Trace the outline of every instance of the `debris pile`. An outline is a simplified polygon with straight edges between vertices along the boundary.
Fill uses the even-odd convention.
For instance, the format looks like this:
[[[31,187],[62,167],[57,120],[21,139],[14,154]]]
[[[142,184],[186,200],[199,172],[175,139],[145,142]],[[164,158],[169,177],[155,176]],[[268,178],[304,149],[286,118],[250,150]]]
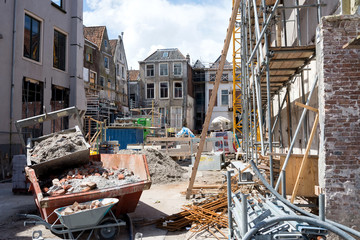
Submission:
[[[169,156],[154,149],[145,149],[140,151],[122,150],[118,153],[123,154],[144,154],[146,157],[151,178],[153,184],[166,183],[183,180],[183,174],[188,171],[184,169],[175,161]]]
[[[101,162],[90,162],[90,163],[79,168],[77,168],[67,171],[58,178],[54,178],[51,182],[52,186],[50,187],[46,187],[47,183],[44,183],[43,191],[51,196],[55,196],[62,195],[67,193],[86,192],[95,189],[100,189],[112,187],[140,181],[140,177],[135,176],[133,172],[125,168],[112,167],[112,169],[107,169],[103,168]]]
[[[78,151],[87,149],[86,142],[85,144],[84,138],[81,132],[69,132],[67,133],[56,133],[51,137],[45,139],[39,142],[34,141],[34,147],[30,151],[31,161],[37,163],[44,162],[49,160],[67,155]]]
[[[86,203],[79,204],[78,202],[74,202],[74,204],[65,208],[65,209],[60,212],[61,215],[63,216],[70,215],[84,210],[95,209],[104,206],[99,200],[96,200]]]

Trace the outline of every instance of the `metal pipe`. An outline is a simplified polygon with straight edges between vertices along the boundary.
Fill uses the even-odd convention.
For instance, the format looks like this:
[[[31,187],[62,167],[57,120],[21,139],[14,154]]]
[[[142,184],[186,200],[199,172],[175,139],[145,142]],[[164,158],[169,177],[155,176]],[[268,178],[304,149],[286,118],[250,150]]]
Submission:
[[[287,91],[282,102],[280,106],[280,97],[279,93],[278,96],[279,100],[278,98],[279,107],[276,119],[275,120],[271,131],[272,131],[273,134],[275,128],[280,115],[281,115],[281,109],[282,109],[285,102],[286,98],[288,92]],[[280,125],[280,129],[281,127],[281,122],[279,123]]]
[[[294,9],[307,8],[326,6],[326,4],[308,4],[310,5],[306,5],[290,6],[279,6],[278,9]]]
[[[12,44],[12,50],[11,69],[11,76],[10,95],[10,117],[9,136],[9,156],[11,159],[12,155],[12,140],[13,122],[13,104],[14,92],[15,78],[14,74],[15,68],[15,52],[16,32],[16,18],[17,20],[16,14],[17,4],[17,0],[14,0],[13,19],[13,25]]]
[[[271,120],[271,103],[270,82],[270,70],[269,63],[270,65],[269,51],[268,34],[266,31],[264,35],[264,40],[265,44],[264,44],[266,56],[266,62],[265,60],[266,68],[266,76],[267,96],[267,111],[268,117],[267,115],[268,135],[269,147],[269,151],[271,154],[273,150],[272,141]],[[272,186],[274,185],[273,166],[273,159],[272,155],[269,156],[270,178],[270,185]],[[265,0],[262,0],[264,25],[265,24],[266,14],[266,4]]]
[[[282,176],[281,182],[282,186],[282,195],[285,200],[286,198],[286,176],[285,172]]]
[[[242,240],[248,240],[252,239],[252,236],[256,234],[261,228],[265,228],[272,225],[276,223],[287,221],[292,221],[305,222],[312,225],[324,228],[347,240],[355,240],[355,238],[354,238],[348,234],[337,227],[334,226],[326,222],[320,221],[320,220],[309,217],[299,216],[286,216],[282,217],[276,217],[268,219],[269,220],[264,220],[257,224],[244,236],[243,236]]]
[[[281,176],[285,170],[289,160],[293,147],[294,147],[296,138],[299,132],[304,119],[307,112],[307,108],[304,108],[301,116],[296,130],[289,149],[281,171],[276,185],[275,190],[278,190]],[[310,100],[316,86],[318,81],[318,76],[316,76],[316,80],[315,80],[311,90],[308,97],[307,101],[305,105],[309,105]]]
[[[325,221],[325,196],[324,194],[320,194],[319,197],[319,218],[321,221]]]
[[[304,142],[304,146],[308,145],[307,144],[307,133],[308,129],[307,131],[308,123],[308,114],[306,114],[305,119],[306,117],[303,129]],[[302,103],[305,104],[306,102],[305,97],[304,80],[303,72],[301,72],[301,83],[302,99]]]
[[[255,53],[258,49],[261,42],[261,40],[265,33],[273,16],[275,13],[277,8],[280,1],[281,0],[277,0],[274,5],[270,14],[266,21],[264,26],[259,37],[259,42],[258,40],[248,60],[247,64],[248,66],[251,62],[255,54]]]
[[[300,26],[300,12],[299,8],[296,8],[297,14],[297,34],[298,42],[298,46],[299,46],[303,45],[301,43],[301,33],[300,29],[301,31]],[[295,0],[296,7],[297,6],[299,6],[299,0]]]
[[[321,5],[322,7],[321,2],[320,0],[317,0],[317,6],[318,4],[317,9],[317,15],[318,25],[320,23],[321,17]]]
[[[241,231],[241,235],[244,236],[248,231],[248,224],[247,207],[247,196],[244,194],[242,193],[240,194],[241,198],[241,225],[240,227]]]
[[[284,40],[284,44],[286,48],[287,46],[287,32],[286,28],[287,30],[286,23],[286,18],[285,3],[287,1],[284,1],[283,5],[283,9],[284,8],[282,12],[283,24]]]
[[[279,128],[280,144],[280,148],[283,148],[283,142],[282,129],[281,112],[282,106],[280,106],[280,94],[278,94],[278,103],[280,112],[279,113]],[[286,99],[286,95],[288,94],[287,90],[284,97],[284,102]]]
[[[232,209],[231,186],[231,172],[229,171],[226,172],[227,182],[227,196],[228,214],[229,233],[229,240],[233,238],[233,231],[232,214]]]
[[[267,189],[278,199],[282,202],[287,206],[300,213],[307,216],[314,218],[319,218],[319,216],[315,215],[304,210],[294,205],[285,199],[272,187],[269,184],[260,172],[258,168],[256,166],[253,160],[250,160],[249,162],[254,172]],[[326,222],[331,224],[341,229],[358,237],[360,237],[360,232],[357,231],[353,229],[338,223],[334,222],[330,220],[326,220]]]
[[[253,0],[254,15],[255,25],[255,29],[256,41],[259,42],[260,40],[260,46],[259,50],[260,58],[258,61],[260,64],[263,61],[264,57],[263,57],[261,41],[260,34],[260,30],[258,18],[256,2],[257,1]]]

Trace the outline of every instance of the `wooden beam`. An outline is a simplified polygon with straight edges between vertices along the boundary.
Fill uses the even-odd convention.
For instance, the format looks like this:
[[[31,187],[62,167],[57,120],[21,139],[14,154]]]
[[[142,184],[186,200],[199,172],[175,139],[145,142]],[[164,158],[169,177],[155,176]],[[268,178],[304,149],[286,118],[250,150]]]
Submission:
[[[205,120],[202,131],[199,145],[192,171],[191,177],[190,179],[188,189],[187,187],[186,199],[189,199],[191,195],[193,186],[195,181],[196,175],[204,145],[211,118],[212,113],[217,95],[217,93],[221,79],[229,47],[236,19],[239,9],[241,0],[236,0],[234,3],[231,16],[224,43],[224,46],[221,54],[221,58],[218,69],[216,73],[215,83],[213,88],[211,97],[209,102],[209,106],[206,115]]]
[[[291,198],[291,203],[293,203],[297,194],[300,182],[301,179],[305,169],[305,167],[308,161],[308,156],[311,146],[313,140],[317,127],[319,119],[319,115],[317,112],[314,123],[310,136],[307,146],[305,154],[303,158],[299,172],[295,183]]]
[[[301,103],[299,102],[295,102],[295,105],[301,107],[305,108],[316,113],[318,113],[318,109],[312,107]]]

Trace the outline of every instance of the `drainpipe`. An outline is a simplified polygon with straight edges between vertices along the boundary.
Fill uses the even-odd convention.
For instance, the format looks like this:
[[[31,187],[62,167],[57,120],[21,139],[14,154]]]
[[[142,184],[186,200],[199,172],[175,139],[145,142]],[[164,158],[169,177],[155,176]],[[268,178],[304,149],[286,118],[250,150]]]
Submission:
[[[16,32],[16,16],[17,0],[14,0],[13,19],[13,30],[12,49],[11,69],[11,77],[10,96],[10,125],[9,146],[9,155],[10,159],[12,155],[12,139],[13,111],[13,105],[14,85],[14,79],[15,59],[15,52]]]

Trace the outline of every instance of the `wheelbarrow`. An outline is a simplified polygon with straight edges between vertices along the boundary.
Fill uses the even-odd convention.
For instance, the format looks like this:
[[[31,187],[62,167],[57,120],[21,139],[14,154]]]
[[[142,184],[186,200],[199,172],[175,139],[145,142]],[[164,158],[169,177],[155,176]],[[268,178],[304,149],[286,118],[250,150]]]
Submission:
[[[49,223],[41,218],[40,216],[28,214],[21,214],[24,217],[33,219],[37,221],[24,221],[25,226],[30,224],[43,225],[52,232],[57,235],[62,235],[64,239],[78,239],[87,231],[89,231],[87,239],[92,239],[93,234],[98,239],[106,239],[108,240],[113,239],[117,236],[120,226],[126,226],[126,221],[116,218],[111,209],[119,200],[116,198],[105,198],[79,204],[82,206],[90,206],[96,201],[100,202],[102,204],[97,207],[90,209],[81,210],[73,213],[66,213],[67,208],[72,206],[61,207],[54,210],[53,213],[57,215],[57,220],[52,224]],[[33,237],[33,238],[41,239],[42,232],[37,231],[33,233]],[[132,239],[132,226],[130,226],[130,239]],[[38,234],[36,238],[34,234]]]

